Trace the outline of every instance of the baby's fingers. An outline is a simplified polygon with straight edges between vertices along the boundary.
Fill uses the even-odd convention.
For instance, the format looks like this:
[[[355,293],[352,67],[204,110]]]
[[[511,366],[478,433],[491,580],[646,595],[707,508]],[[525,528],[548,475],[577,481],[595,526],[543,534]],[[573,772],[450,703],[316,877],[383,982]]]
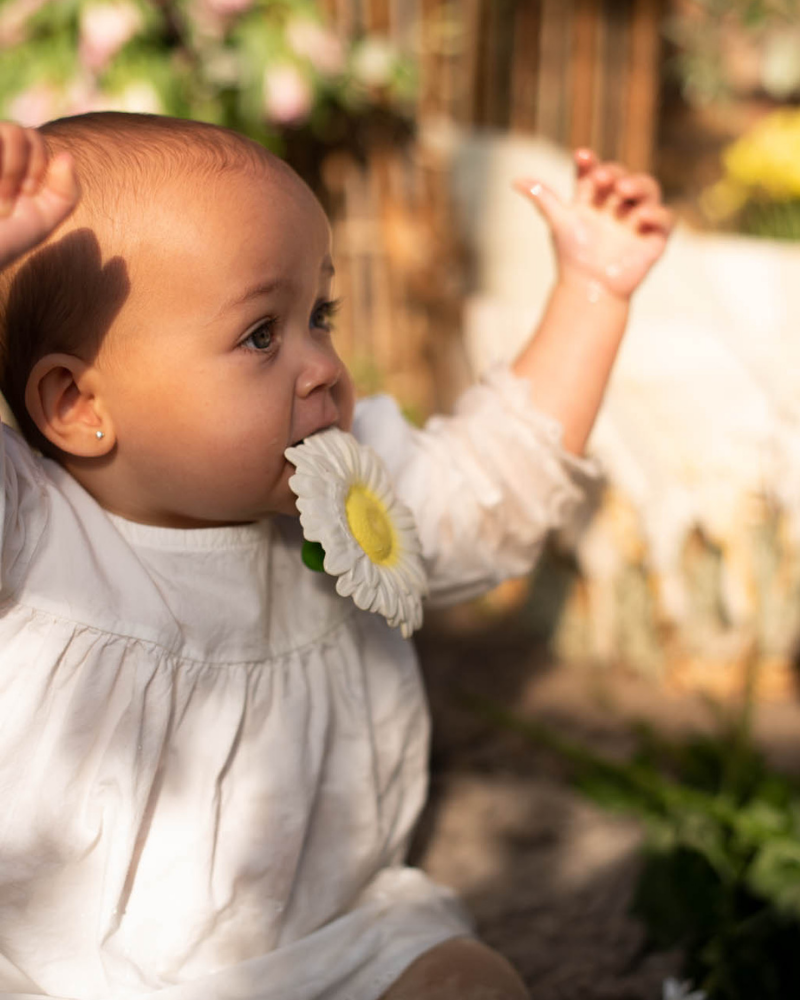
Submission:
[[[566,209],[559,196],[550,187],[535,179],[516,179],[513,184],[514,188],[534,203],[552,230],[557,230],[564,217]]]
[[[628,219],[628,223],[636,232],[643,233],[657,234],[666,237],[670,234],[675,224],[675,217],[673,212],[659,203],[645,202],[632,210]]]
[[[42,193],[53,195],[71,209],[80,197],[80,186],[76,174],[72,157],[69,153],[63,152],[55,156],[46,170],[46,178],[42,188]]]
[[[598,162],[596,154],[589,148],[582,147],[574,150],[573,156],[579,180],[592,171],[596,166]]]
[[[35,194],[41,186],[48,172],[48,154],[44,139],[38,131],[30,130],[28,134],[30,152],[27,171],[21,186],[22,193],[29,195]]]
[[[0,126],[0,218],[9,215],[25,184],[29,181],[32,185],[40,183],[46,166],[47,159],[42,138],[32,130],[25,129],[15,123],[3,122]]]
[[[616,192],[624,202],[632,206],[647,202],[654,203],[661,203],[661,188],[657,181],[650,174],[626,174],[619,179],[616,185]]]
[[[595,160],[591,164],[587,164],[581,169],[580,160],[576,188],[576,201],[581,204],[597,207],[603,206],[608,207],[612,199],[615,204],[622,200],[617,193],[617,186],[622,179],[627,176],[627,172],[623,166],[614,162],[605,162],[599,163]]]

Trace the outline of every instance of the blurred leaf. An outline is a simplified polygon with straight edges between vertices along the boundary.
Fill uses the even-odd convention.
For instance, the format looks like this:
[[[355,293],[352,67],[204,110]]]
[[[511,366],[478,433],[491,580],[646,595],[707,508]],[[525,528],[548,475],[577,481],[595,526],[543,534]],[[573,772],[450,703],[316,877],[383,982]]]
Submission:
[[[718,875],[703,856],[685,847],[679,847],[667,853],[647,853],[634,898],[632,912],[644,920],[656,947],[665,948],[700,940],[712,933],[723,918],[723,895]]]
[[[682,745],[662,738],[649,727],[638,726],[639,746],[634,759],[626,764],[610,761],[537,722],[520,718],[498,706],[472,700],[471,704],[484,718],[559,753],[572,766],[574,783],[600,805],[634,814],[644,821],[647,833],[643,863],[633,902],[633,912],[645,922],[653,947],[683,947],[686,958],[684,974],[706,991],[708,1000],[784,1000],[800,996],[800,794],[796,781],[770,770],[748,736],[749,708],[733,723],[726,722],[718,737],[695,738]]]
[[[800,919],[800,841],[792,837],[774,837],[770,839],[765,839],[750,868],[746,880],[748,885],[755,894],[774,903],[778,909],[790,916]]]
[[[758,846],[775,837],[787,834],[793,825],[791,817],[786,811],[761,799],[756,799],[738,810],[734,818],[734,831],[743,844]]]

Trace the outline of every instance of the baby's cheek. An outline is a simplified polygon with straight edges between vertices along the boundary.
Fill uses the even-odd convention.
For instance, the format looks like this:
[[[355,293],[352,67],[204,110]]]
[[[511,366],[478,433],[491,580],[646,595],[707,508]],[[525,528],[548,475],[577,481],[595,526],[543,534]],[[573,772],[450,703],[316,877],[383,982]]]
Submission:
[[[348,370],[343,365],[342,372],[342,376],[337,384],[336,402],[340,417],[339,422],[339,426],[344,430],[349,431],[352,429],[355,401],[355,392],[352,379]]]

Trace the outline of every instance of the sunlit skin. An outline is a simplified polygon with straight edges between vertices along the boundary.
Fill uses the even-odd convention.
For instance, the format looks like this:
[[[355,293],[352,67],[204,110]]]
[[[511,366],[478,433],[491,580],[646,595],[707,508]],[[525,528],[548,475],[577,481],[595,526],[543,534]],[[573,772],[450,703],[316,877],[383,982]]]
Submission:
[[[45,239],[74,209],[80,197],[80,188],[71,158],[68,154],[62,154],[49,161],[43,140],[35,130],[27,129],[10,122],[0,122],[0,240],[0,270],[19,256]]]
[[[62,463],[105,508],[133,520],[165,526],[192,527],[249,522],[276,513],[296,513],[283,449],[330,425],[350,428],[354,404],[351,381],[335,351],[330,328],[332,279],[330,229],[318,202],[298,179],[265,157],[262,165],[226,171],[212,180],[185,173],[177,180],[157,185],[142,198],[141,242],[130,240],[125,256],[131,290],[95,361],[85,364],[67,355],[39,360],[29,378],[25,402],[39,429],[63,451]],[[662,251],[673,222],[652,179],[597,160],[585,149],[576,153],[578,180],[575,198],[568,204],[534,179],[516,185],[546,217],[556,248],[560,274],[536,334],[512,366],[517,375],[529,381],[536,406],[562,423],[565,448],[580,453],[594,421],[625,326],[630,296]],[[78,181],[68,155],[48,163],[42,139],[36,132],[0,122],[0,268],[40,242],[67,218],[80,198]],[[441,943],[414,962],[385,993],[382,1000],[482,1000],[523,1000],[527,990],[506,961],[479,943],[462,939]]]
[[[132,290],[85,384],[90,385],[102,423],[106,463],[64,462],[108,510],[140,522],[182,527],[249,522],[276,513],[295,514],[294,496],[287,485],[294,468],[284,459],[284,449],[330,424],[349,429],[353,410],[353,386],[333,344],[332,268],[329,226],[321,207],[303,184],[287,172],[277,172],[265,161],[264,169],[242,168],[201,184],[185,177],[156,192],[148,204],[147,253],[132,253],[128,262]]]
[[[319,204],[300,181],[266,168],[237,170],[204,185],[175,185],[176,191],[161,191],[148,236],[148,252],[131,262],[132,295],[98,359],[100,397],[107,400],[108,423],[116,442],[108,482],[96,484],[93,491],[107,508],[135,520],[178,526],[247,522],[273,513],[295,513],[294,496],[287,485],[294,468],[284,459],[284,449],[331,424],[350,429],[353,409],[352,383],[332,344],[332,271],[329,225]]]
[[[321,306],[331,291],[329,226],[319,205],[300,180],[265,157],[263,170],[226,171],[212,182],[188,176],[147,193],[146,250],[127,257],[133,289],[98,359],[75,383],[89,409],[73,410],[69,436],[60,438],[55,406],[33,418],[66,455],[64,465],[104,506],[133,519],[168,525],[235,523],[295,509],[283,448],[331,422],[349,428],[353,404],[351,382],[336,356]],[[513,365],[515,373],[531,382],[536,407],[560,421],[565,449],[581,454],[591,429],[625,328],[631,294],[661,254],[674,221],[661,202],[658,186],[647,174],[631,174],[618,164],[600,163],[589,150],[576,151],[577,191],[569,203],[532,178],[515,185],[546,217],[556,249],[560,275],[535,335]],[[38,133],[0,122],[0,138],[6,151],[0,173],[0,265],[37,243],[73,209],[79,198],[78,183],[67,156],[48,163]],[[274,341],[250,351],[243,343],[260,321],[274,319]],[[242,304],[223,306],[265,281],[275,286]],[[33,402],[46,396],[38,382],[29,392]]]
[[[575,150],[577,179],[573,199],[568,204],[537,179],[517,180],[515,188],[534,203],[549,225],[558,264],[558,277],[535,334],[512,365],[515,374],[530,381],[537,407],[557,419],[563,429],[563,448],[578,455],[583,452],[596,419],[627,324],[631,297],[663,251],[675,221],[672,212],[662,204],[659,185],[650,175],[630,173],[621,164],[600,162],[589,149]]]
[[[284,449],[328,425],[350,429],[354,404],[352,382],[333,345],[331,231],[323,210],[309,189],[288,169],[265,154],[260,163],[226,170],[211,178],[184,172],[172,181],[159,180],[136,205],[136,223],[144,238],[127,240],[124,255],[131,291],[92,364],[62,367],[59,357],[44,358],[30,378],[26,399],[33,403],[40,430],[64,452],[62,463],[106,509],[136,521],[176,527],[245,523],[277,513],[296,514],[294,496],[287,484],[294,468],[284,459]],[[68,219],[80,200],[80,188],[70,156],[62,154],[49,162],[38,132],[0,122],[0,266],[5,265]],[[97,233],[105,259],[117,252],[103,232]]]

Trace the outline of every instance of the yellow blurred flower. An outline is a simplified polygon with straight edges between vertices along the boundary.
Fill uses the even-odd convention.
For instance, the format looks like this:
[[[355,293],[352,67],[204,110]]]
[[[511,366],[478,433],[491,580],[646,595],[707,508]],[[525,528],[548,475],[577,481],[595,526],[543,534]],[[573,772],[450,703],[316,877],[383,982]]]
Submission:
[[[702,192],[700,199],[701,208],[707,217],[714,223],[719,223],[735,215],[746,203],[748,196],[747,189],[727,178],[724,178]]]
[[[789,234],[784,224],[788,218],[781,215],[783,222],[773,233],[778,208],[785,214],[791,211],[793,220],[797,214],[792,204],[800,200],[800,110],[786,108],[769,113],[724,150],[721,159],[724,172],[721,179],[703,191],[700,198],[700,205],[707,218],[714,224],[737,218],[743,231],[786,238]],[[793,222],[791,238],[795,238]]]
[[[726,180],[732,185],[737,185],[747,191],[763,193],[776,200],[800,197],[800,111],[787,109],[774,112],[762,119],[747,133],[727,148],[723,156]]]

